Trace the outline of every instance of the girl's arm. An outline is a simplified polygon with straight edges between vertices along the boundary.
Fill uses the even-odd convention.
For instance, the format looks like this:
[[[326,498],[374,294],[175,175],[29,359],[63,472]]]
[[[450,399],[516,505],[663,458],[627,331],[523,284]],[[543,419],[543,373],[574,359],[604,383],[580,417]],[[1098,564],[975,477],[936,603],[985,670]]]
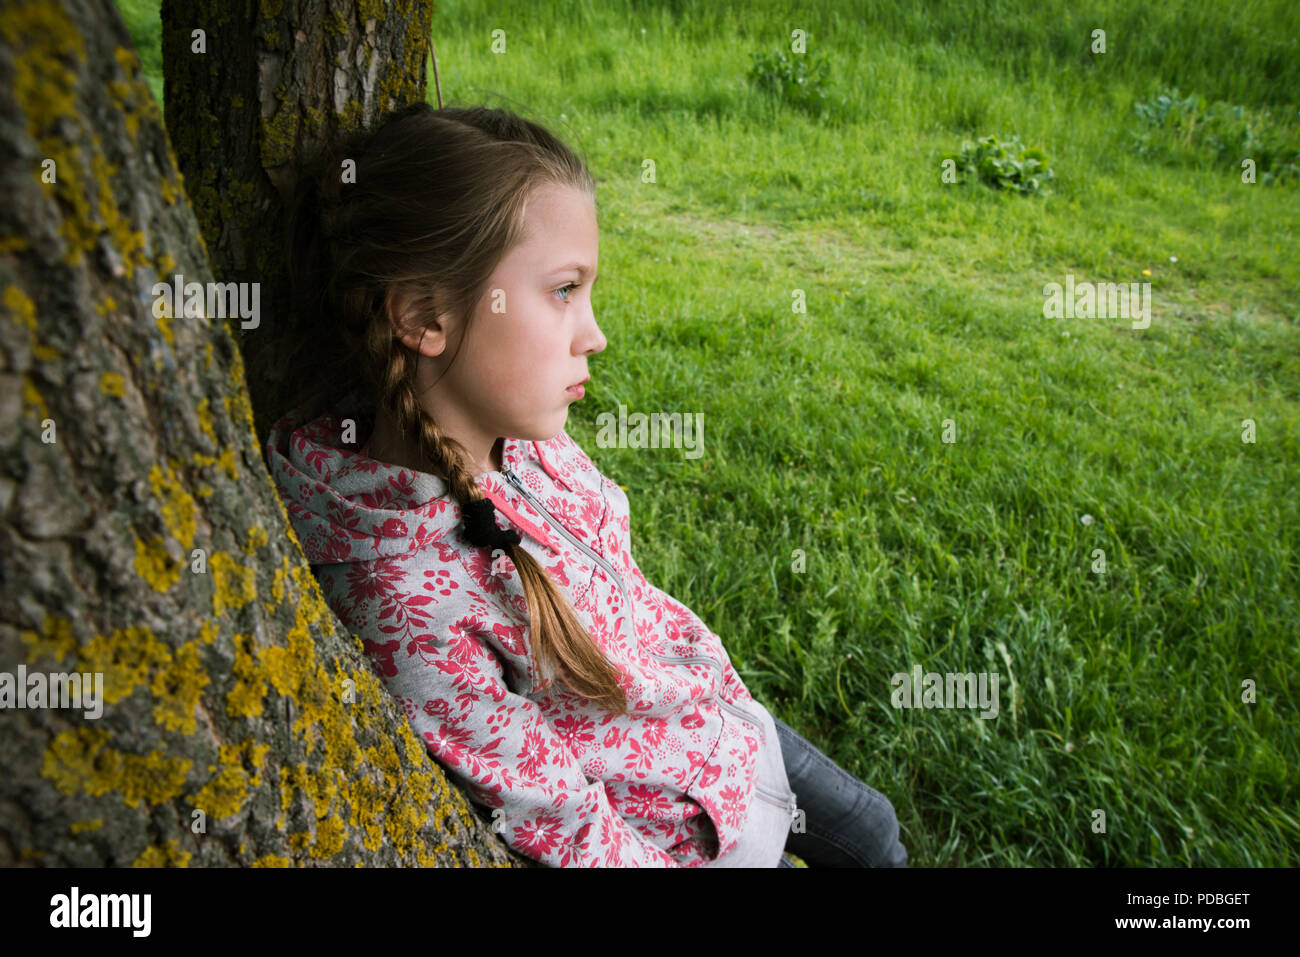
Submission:
[[[580,474],[587,474],[597,482],[606,501],[612,506],[613,514],[611,521],[622,528],[626,563],[629,570],[628,581],[648,594],[651,603],[676,619],[675,633],[685,642],[697,645],[699,650],[718,661],[722,669],[722,686],[726,700],[744,702],[754,700],[738,675],[720,638],[687,606],[650,583],[643,574],[633,555],[630,525],[630,501],[621,486],[602,472],[565,430],[544,448],[552,448],[556,458],[571,463],[570,467]],[[619,539],[614,537],[607,548],[613,551]]]
[[[574,754],[547,721],[536,703],[508,689],[501,663],[492,650],[467,629],[452,628],[452,637],[428,636],[395,651],[380,670],[391,693],[412,703],[407,710],[414,727],[433,755],[462,784],[492,810],[493,827],[514,849],[551,867],[678,867],[684,864],[648,841],[610,805],[602,780],[589,779]]]
[[[697,646],[699,651],[716,659],[722,667],[722,688],[726,700],[743,703],[754,700],[733,666],[728,653],[719,636],[711,630],[690,608],[647,581],[629,550],[628,558],[632,569],[631,578],[644,593],[649,595],[651,602],[676,619],[675,632],[681,641]]]

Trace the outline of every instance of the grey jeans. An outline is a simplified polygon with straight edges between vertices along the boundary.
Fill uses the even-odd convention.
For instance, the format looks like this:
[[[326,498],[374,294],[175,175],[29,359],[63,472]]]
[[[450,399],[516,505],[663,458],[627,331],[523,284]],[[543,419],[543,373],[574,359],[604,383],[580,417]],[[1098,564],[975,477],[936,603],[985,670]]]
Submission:
[[[810,867],[905,867],[909,857],[899,838],[899,826],[894,808],[886,797],[845,771],[792,728],[773,716],[790,787],[797,797],[798,807],[804,811],[804,833],[791,829],[784,849],[799,857]],[[777,866],[794,867],[783,856]]]

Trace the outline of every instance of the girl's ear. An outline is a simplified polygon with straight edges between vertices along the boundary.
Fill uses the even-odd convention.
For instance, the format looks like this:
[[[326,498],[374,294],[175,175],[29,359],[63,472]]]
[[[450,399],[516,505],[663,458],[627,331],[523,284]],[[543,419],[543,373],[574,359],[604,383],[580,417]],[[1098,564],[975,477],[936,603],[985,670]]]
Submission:
[[[444,317],[437,318],[428,326],[434,303],[428,292],[411,286],[391,288],[385,298],[385,308],[395,336],[414,352],[431,357],[440,355],[446,347],[447,326]]]

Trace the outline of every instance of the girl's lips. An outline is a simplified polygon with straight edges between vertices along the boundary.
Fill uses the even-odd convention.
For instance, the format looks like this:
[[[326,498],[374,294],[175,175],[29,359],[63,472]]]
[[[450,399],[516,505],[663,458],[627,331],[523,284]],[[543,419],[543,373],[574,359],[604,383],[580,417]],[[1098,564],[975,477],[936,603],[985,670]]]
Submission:
[[[580,384],[578,385],[569,387],[566,391],[567,393],[580,399],[585,395],[585,388]]]

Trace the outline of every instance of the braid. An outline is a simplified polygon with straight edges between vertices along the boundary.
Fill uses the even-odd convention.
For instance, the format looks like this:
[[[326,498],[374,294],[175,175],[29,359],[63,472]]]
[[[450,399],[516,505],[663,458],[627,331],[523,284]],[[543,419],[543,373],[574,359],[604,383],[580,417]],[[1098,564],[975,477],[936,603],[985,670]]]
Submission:
[[[525,589],[529,613],[529,628],[540,678],[544,664],[551,676],[557,673],[575,692],[625,713],[628,705],[612,666],[587,633],[545,571],[522,546],[517,532],[496,527],[493,505],[464,466],[468,456],[462,444],[442,433],[435,420],[420,406],[413,386],[416,361],[413,354],[400,347],[393,348],[389,337],[391,353],[381,384],[382,401],[393,411],[401,434],[415,436],[422,465],[432,466],[427,470],[443,478],[465,517],[467,537],[471,544],[503,549],[518,570]],[[485,542],[475,535],[487,534],[492,540]]]

